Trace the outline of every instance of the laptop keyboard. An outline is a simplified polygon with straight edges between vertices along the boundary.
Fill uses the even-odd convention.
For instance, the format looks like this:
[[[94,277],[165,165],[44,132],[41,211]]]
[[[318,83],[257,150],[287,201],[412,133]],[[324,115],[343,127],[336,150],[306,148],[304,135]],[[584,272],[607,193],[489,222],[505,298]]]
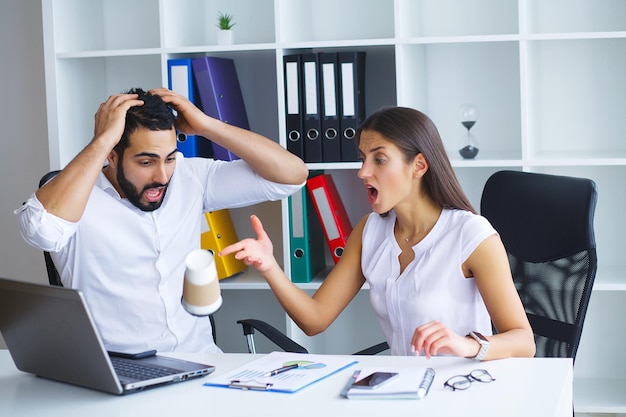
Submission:
[[[116,372],[119,377],[131,378],[138,380],[147,380],[172,375],[178,372],[168,368],[142,365],[131,361],[113,357],[111,357],[111,361]]]

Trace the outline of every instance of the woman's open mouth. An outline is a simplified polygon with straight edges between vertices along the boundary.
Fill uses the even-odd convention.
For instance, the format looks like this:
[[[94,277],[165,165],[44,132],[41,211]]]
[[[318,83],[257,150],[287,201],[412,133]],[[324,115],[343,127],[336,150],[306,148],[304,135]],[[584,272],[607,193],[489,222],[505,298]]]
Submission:
[[[366,185],[367,190],[368,194],[368,201],[371,205],[375,203],[378,195],[378,193],[377,189],[369,185]]]

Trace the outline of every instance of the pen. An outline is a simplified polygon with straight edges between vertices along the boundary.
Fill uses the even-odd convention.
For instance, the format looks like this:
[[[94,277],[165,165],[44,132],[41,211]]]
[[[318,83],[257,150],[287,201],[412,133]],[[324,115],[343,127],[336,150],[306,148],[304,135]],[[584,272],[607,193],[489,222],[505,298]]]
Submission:
[[[291,365],[285,366],[282,367],[268,372],[263,375],[263,377],[267,377],[274,376],[279,374],[299,367],[299,364],[296,363]]]
[[[425,372],[422,380],[417,391],[417,395],[419,399],[423,399],[427,395],[432,384],[435,376],[435,372],[433,368],[427,368]]]
[[[347,397],[347,394],[350,389],[355,381],[357,380],[360,374],[360,370],[355,370],[350,378],[342,390],[340,394],[343,397]]]

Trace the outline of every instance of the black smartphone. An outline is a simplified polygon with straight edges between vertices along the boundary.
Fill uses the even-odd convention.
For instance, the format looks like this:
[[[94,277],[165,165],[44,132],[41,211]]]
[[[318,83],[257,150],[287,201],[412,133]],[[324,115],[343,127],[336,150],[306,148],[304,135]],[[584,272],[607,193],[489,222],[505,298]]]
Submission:
[[[109,356],[113,356],[118,357],[132,359],[140,359],[150,357],[156,355],[157,351],[155,350],[146,350],[148,351],[134,352],[124,352],[112,351],[108,351]]]
[[[398,373],[394,372],[375,372],[353,383],[352,387],[355,388],[370,389],[374,389],[390,381],[398,376]]]

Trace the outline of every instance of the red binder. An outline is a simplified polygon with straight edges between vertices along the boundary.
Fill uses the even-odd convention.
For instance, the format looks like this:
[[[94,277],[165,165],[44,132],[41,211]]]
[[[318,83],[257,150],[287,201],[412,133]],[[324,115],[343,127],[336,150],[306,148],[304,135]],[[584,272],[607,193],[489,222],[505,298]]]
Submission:
[[[337,264],[343,253],[347,239],[352,230],[352,226],[346,211],[333,180],[331,174],[325,174],[310,178],[307,182],[307,188],[313,202],[317,214],[321,224],[334,261]]]

